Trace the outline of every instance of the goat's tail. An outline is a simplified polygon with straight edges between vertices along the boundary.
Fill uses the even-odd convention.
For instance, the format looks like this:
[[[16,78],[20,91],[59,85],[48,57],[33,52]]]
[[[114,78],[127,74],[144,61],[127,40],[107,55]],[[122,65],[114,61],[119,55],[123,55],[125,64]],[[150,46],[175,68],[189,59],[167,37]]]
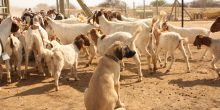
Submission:
[[[16,46],[14,46],[12,37],[10,35],[9,39],[10,37],[10,48],[14,48]]]
[[[142,30],[142,27],[140,25],[137,30],[136,28],[136,31],[135,31],[131,40],[133,43],[135,41],[140,34]]]

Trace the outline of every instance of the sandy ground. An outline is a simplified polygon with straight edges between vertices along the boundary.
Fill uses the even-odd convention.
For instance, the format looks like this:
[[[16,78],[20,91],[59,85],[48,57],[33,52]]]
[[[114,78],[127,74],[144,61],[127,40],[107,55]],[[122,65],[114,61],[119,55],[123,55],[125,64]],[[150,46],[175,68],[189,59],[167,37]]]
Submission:
[[[220,109],[220,79],[217,79],[217,73],[211,69],[210,62],[210,55],[203,61],[197,60],[201,57],[201,53],[205,50],[203,49],[198,51],[195,47],[191,46],[193,57],[190,61],[191,69],[192,69],[191,73],[186,73],[186,65],[184,61],[182,56],[178,50],[176,53],[176,61],[173,66],[170,73],[164,74],[165,69],[160,69],[157,73],[149,74],[146,62],[146,57],[141,57],[144,77],[142,82],[137,82],[137,69],[133,61],[134,60],[125,60],[126,69],[121,74],[121,87],[120,91],[122,100],[125,103],[127,110],[178,110],[176,109],[185,110],[192,109],[197,110]],[[84,103],[83,95],[85,88],[87,88],[90,79],[97,64],[97,60],[94,61],[91,67],[87,68],[84,68],[85,62],[87,61],[86,58],[81,57],[80,60],[78,72],[81,79],[80,81],[75,81],[73,80],[67,81],[64,79],[60,79],[60,91],[56,92],[54,88],[53,82],[53,78],[45,78],[41,76],[32,70],[29,72],[33,72],[30,79],[17,82],[15,79],[12,84],[6,85],[2,83],[0,91],[0,110],[17,110],[21,109],[26,110],[85,110]],[[187,22],[185,26],[196,26],[209,28],[212,22],[204,21],[196,22]],[[219,33],[210,35],[216,38],[220,35]],[[64,70],[63,75],[68,72]]]

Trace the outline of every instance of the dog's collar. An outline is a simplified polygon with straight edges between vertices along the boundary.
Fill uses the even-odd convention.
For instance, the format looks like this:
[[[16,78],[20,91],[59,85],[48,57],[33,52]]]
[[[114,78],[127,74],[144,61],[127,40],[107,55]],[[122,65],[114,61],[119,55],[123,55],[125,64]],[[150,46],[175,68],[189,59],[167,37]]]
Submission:
[[[113,60],[118,63],[119,61],[119,59],[111,55],[105,54],[105,56]]]

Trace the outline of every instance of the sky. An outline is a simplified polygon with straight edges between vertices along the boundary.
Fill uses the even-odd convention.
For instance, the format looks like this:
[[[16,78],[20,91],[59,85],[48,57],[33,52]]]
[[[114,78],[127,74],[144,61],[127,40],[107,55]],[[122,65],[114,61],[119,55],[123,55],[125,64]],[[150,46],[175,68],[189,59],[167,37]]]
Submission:
[[[44,3],[50,5],[50,6],[55,5],[56,5],[56,0],[10,0],[10,3],[12,7],[14,6],[24,8],[32,8],[38,4],[40,3]],[[95,6],[103,2],[104,1],[106,0],[84,0],[85,3],[89,6]],[[124,1],[129,5],[127,6],[132,7],[133,3],[133,1],[134,1],[136,5],[143,5],[143,0],[121,0]],[[79,8],[79,6],[77,2],[77,0],[70,0],[71,3],[78,8]],[[146,2],[146,4],[148,4],[152,1],[154,0],[145,0]],[[171,3],[175,0],[165,0],[169,3]],[[192,0],[185,0],[185,2],[190,2],[194,0]],[[182,1],[180,0],[179,0],[180,2]]]

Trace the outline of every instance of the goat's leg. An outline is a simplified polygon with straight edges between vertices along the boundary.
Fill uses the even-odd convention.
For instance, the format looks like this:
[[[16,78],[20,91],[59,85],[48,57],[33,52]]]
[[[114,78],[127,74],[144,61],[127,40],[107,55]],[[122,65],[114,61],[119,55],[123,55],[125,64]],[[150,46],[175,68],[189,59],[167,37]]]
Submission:
[[[90,58],[89,61],[86,65],[86,67],[89,67],[91,65],[92,61],[94,58],[96,54],[96,47],[92,45],[90,46],[89,47]]]
[[[37,55],[37,60],[38,70],[43,76],[47,76],[46,75],[43,69],[41,61],[42,60],[42,56],[41,55]]]
[[[90,55],[88,50],[86,49],[88,48],[83,48],[84,56],[85,57],[88,59],[89,59]]]
[[[160,67],[164,66],[162,64],[161,55],[160,57],[159,53],[157,57],[160,64]]]
[[[191,72],[190,71],[189,60],[184,47],[182,43],[181,43],[179,48],[185,60],[187,68],[187,73]]]
[[[165,57],[164,66],[162,67],[166,68],[167,64],[167,62],[168,52],[166,52]]]
[[[185,44],[187,52],[189,55],[189,59],[192,59],[192,54],[190,49],[189,44]]]
[[[175,52],[172,52],[170,53],[171,57],[171,62],[168,68],[165,73],[168,73],[170,70],[175,60],[174,53]]]
[[[157,69],[157,62],[160,50],[162,50],[160,48],[156,48],[156,50],[154,54],[153,55],[153,59],[152,57],[154,67],[154,71],[158,70]]]
[[[57,71],[54,73],[54,77],[56,90],[57,92],[59,89],[59,79],[61,72],[62,71]]]
[[[211,64],[214,70],[218,73],[218,77],[220,77],[219,71],[215,64],[217,63],[219,59],[214,57],[212,60]]]
[[[142,75],[141,67],[141,63],[140,59],[139,54],[136,53],[134,57],[133,58],[138,68],[138,73],[139,77],[138,81],[142,81],[143,73]]]
[[[18,67],[18,71],[17,71],[19,78],[20,81],[22,78],[21,69],[22,57],[22,53],[20,52],[21,53],[17,52],[16,53],[15,55],[16,59],[16,67]]]
[[[29,59],[29,52],[25,52],[25,66],[24,77],[23,75],[24,78],[28,76],[30,76],[30,74],[27,74],[28,67]]]
[[[213,58],[212,62],[211,63],[213,69],[217,70],[217,68],[215,64],[218,60],[217,58]]]
[[[11,69],[10,65],[10,61],[8,60],[5,61],[7,72],[7,82],[10,83],[11,83],[11,75],[10,71]]]
[[[77,75],[77,71],[78,61],[76,61],[73,68],[72,69],[72,74],[74,74],[74,77],[76,81],[80,80],[80,79]]]
[[[202,57],[200,59],[201,62],[207,55],[207,51],[208,53],[209,48],[206,48],[202,55]]]
[[[3,72],[2,74],[3,70],[2,72],[3,68],[1,64],[0,65],[0,83],[2,80]]]

